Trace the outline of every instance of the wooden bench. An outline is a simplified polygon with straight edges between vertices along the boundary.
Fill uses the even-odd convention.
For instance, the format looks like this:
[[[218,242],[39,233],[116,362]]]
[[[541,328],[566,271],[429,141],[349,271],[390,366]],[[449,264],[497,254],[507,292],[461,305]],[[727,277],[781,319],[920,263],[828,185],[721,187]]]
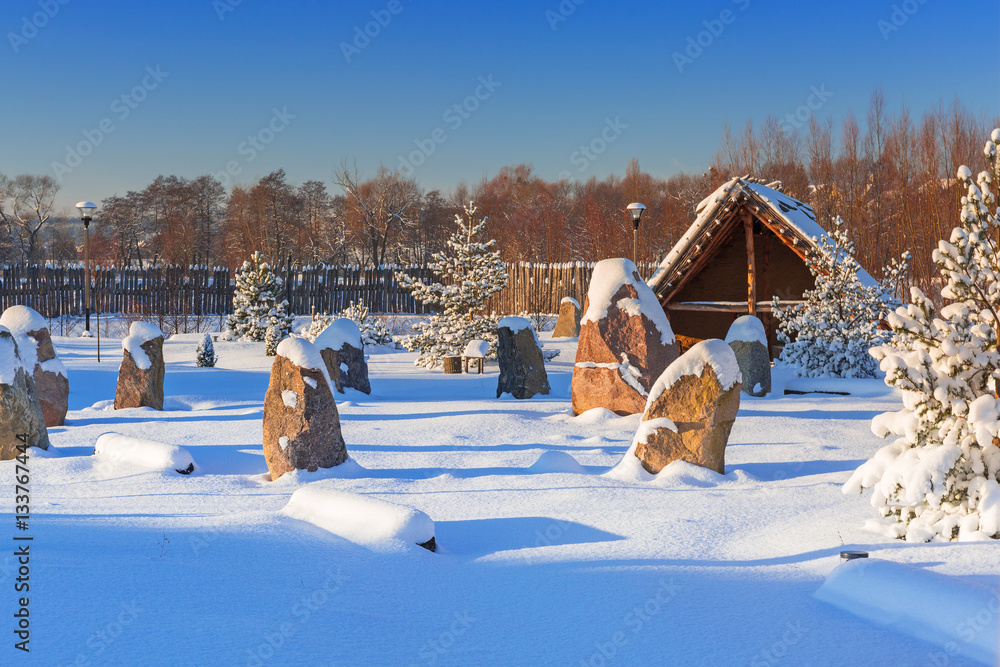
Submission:
[[[477,365],[478,374],[484,374],[484,369],[485,357],[489,352],[490,344],[486,341],[475,339],[468,343],[463,353],[464,369],[465,373],[469,373],[469,365],[470,361],[475,361]]]

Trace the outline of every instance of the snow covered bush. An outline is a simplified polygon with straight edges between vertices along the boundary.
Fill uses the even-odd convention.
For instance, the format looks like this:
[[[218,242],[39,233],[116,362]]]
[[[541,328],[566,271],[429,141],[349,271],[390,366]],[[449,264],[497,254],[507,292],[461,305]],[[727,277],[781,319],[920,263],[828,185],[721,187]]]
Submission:
[[[879,328],[880,323],[898,303],[893,296],[906,271],[908,254],[883,269],[884,278],[881,282],[865,284],[859,276],[860,266],[856,260],[854,246],[848,237],[841,218],[836,217],[832,231],[820,239],[817,253],[806,262],[815,282],[815,289],[805,292],[805,303],[781,308],[779,298],[774,299],[774,314],[778,321],[778,338],[785,344],[780,359],[800,377],[874,378],[878,366],[869,353],[870,348],[883,344],[889,333]]]
[[[414,324],[415,333],[404,338],[401,343],[408,349],[421,352],[415,365],[430,367],[439,366],[442,355],[461,354],[469,340],[480,339],[491,343],[491,355],[496,353],[498,317],[493,313],[487,314],[483,311],[489,298],[507,286],[508,278],[498,252],[490,250],[497,242],[493,239],[482,241],[478,240],[485,227],[486,218],[476,222],[476,206],[472,202],[464,208],[465,217],[456,213],[455,222],[458,228],[448,241],[448,251],[434,254],[429,266],[445,283],[424,284],[401,272],[396,274],[402,288],[411,291],[415,299],[426,304],[441,307],[441,312],[430,317],[428,321]]]
[[[211,336],[206,333],[196,348],[196,365],[199,367],[214,367],[216,362],[216,357]]]
[[[871,428],[877,436],[894,435],[898,438],[857,469],[844,487],[844,493],[856,493],[873,486],[872,504],[882,515],[896,518],[892,533],[909,541],[1000,538],[1000,403],[997,399],[1000,359],[998,332],[1000,325],[1000,224],[997,213],[997,187],[1000,182],[1000,161],[997,154],[1000,129],[994,129],[984,148],[987,166],[974,183],[971,172],[964,164],[956,174],[966,191],[961,204],[961,225],[953,230],[949,241],[940,241],[933,255],[944,286],[940,295],[948,302],[940,309],[918,288],[911,289],[912,302],[889,316],[893,338],[871,352],[886,373],[886,383],[902,390],[904,410],[875,417]]]
[[[235,278],[236,287],[233,299],[233,312],[227,319],[225,338],[249,341],[262,341],[268,339],[273,343],[266,346],[272,356],[277,343],[286,337],[291,330],[292,318],[288,310],[288,303],[285,299],[278,303],[277,298],[282,293],[282,282],[259,252],[255,252],[252,256],[237,272]]]
[[[335,318],[327,313],[319,314],[313,313],[308,327],[301,328],[299,332],[301,336],[312,342],[314,342],[321,332],[326,329]]]
[[[341,313],[340,317],[351,319],[357,324],[361,332],[362,340],[365,346],[380,345],[387,345],[393,342],[392,337],[382,320],[369,313],[369,309],[361,302],[356,303],[352,301],[346,309]]]

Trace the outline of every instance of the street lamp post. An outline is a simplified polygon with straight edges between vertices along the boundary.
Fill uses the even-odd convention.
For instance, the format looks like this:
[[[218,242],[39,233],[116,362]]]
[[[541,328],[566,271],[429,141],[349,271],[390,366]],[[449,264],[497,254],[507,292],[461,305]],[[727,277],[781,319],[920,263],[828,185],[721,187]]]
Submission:
[[[627,209],[631,215],[633,223],[634,231],[633,261],[636,266],[638,265],[638,233],[641,217],[646,208],[643,204],[635,202],[628,205]]]
[[[88,201],[81,201],[76,206],[80,212],[81,219],[84,225],[85,239],[84,248],[85,270],[85,284],[84,295],[85,317],[85,331],[90,333],[91,293],[91,283],[89,249],[89,225],[92,219],[92,215],[98,206]]]

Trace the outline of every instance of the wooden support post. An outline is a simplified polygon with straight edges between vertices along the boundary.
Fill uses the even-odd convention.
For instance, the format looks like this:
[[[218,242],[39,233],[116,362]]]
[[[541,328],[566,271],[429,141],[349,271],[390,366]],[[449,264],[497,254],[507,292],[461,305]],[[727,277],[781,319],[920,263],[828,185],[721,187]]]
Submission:
[[[748,281],[747,304],[749,314],[754,316],[756,307],[756,277],[754,248],[753,235],[753,221],[751,216],[746,215],[743,220],[746,240],[748,275]]]

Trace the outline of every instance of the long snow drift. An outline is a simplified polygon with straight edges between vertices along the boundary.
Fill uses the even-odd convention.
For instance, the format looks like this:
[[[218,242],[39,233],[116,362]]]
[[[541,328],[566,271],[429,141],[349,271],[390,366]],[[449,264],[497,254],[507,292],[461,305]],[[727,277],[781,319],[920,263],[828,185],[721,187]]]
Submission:
[[[312,483],[295,491],[283,511],[288,516],[308,522],[355,543],[370,547],[389,546],[399,542],[422,545],[427,543],[434,538],[434,522],[424,513],[411,507],[396,504],[369,496],[346,492],[317,483]]]
[[[997,616],[1000,611],[1000,596],[994,591],[948,576],[891,561],[869,558],[848,561],[835,568],[814,595],[818,599],[874,623],[913,637],[940,645],[949,652],[993,665],[1000,664],[1000,634],[998,630]]]
[[[112,433],[105,433],[98,438],[95,444],[94,455],[107,462],[129,464],[149,469],[166,471],[173,470],[181,474],[190,474],[194,469],[194,460],[188,450],[179,446]]]

